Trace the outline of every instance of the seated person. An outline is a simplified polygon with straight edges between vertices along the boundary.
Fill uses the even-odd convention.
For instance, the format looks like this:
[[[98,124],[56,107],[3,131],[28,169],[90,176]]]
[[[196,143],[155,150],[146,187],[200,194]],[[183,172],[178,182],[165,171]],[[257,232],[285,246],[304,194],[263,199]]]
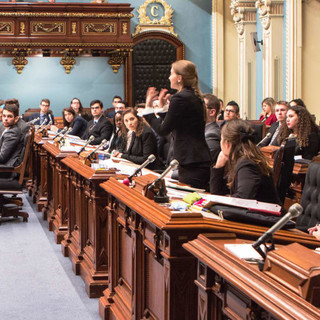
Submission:
[[[240,111],[239,106],[236,101],[231,100],[233,101],[229,101],[224,111],[224,121],[223,121],[219,123],[220,129],[225,125],[227,121],[234,119],[239,119],[240,115]]]
[[[74,135],[80,137],[85,133],[87,126],[87,121],[79,115],[77,117],[73,108],[72,107],[68,107],[63,110],[63,123],[64,127],[72,128],[72,129],[69,133],[70,135]]]
[[[281,204],[274,186],[272,175],[272,170],[268,163],[267,159],[260,150],[254,143],[254,131],[248,122],[240,119],[234,119],[226,123],[223,127],[221,133],[221,149],[215,166],[211,168],[210,187],[210,193],[218,195],[226,195],[229,187],[230,196],[247,199],[254,199],[260,201]],[[228,167],[227,179],[225,176],[225,168]]]
[[[122,123],[122,127],[123,141],[122,148],[118,151],[114,151],[113,156],[122,158],[126,159],[137,164],[141,164],[146,161],[149,155],[153,154],[156,156],[156,160],[148,165],[147,168],[154,170],[162,168],[161,164],[157,156],[157,143],[156,138],[152,131],[150,127],[145,124],[142,118],[137,115],[137,111],[132,108],[127,108],[123,113]]]
[[[83,106],[81,102],[78,98],[77,99],[76,97],[72,99],[70,103],[70,107],[72,107],[75,112],[76,116],[80,116],[84,118],[87,121],[89,121],[93,118],[85,112]]]
[[[287,115],[286,124],[280,127],[279,137],[280,143],[285,139],[292,133],[295,138],[297,143],[296,148],[295,155],[301,155],[302,158],[311,160],[315,156],[319,153],[319,130],[314,121],[311,115],[305,107],[300,106],[292,106],[288,108]]]
[[[220,146],[220,128],[216,121],[216,116],[218,115],[220,108],[220,103],[219,99],[215,96],[211,94],[204,94],[203,97],[205,103],[207,115],[205,130],[205,138],[209,148],[211,157],[212,164],[215,164],[219,153],[221,151]]]
[[[111,123],[108,119],[103,116],[103,103],[99,100],[93,100],[90,104],[91,112],[93,119],[87,123],[87,127],[85,133],[80,137],[84,140],[88,140],[92,134],[95,138],[91,143],[91,145],[99,145],[105,139],[110,140],[112,133],[113,127]]]
[[[276,103],[272,97],[267,97],[269,98],[265,98],[262,102],[262,108],[263,110],[261,114],[260,115],[259,120],[269,126],[273,124],[273,123],[277,121],[276,116],[274,112],[274,107]]]
[[[115,115],[116,109],[117,104],[122,101],[122,98],[120,96],[116,95],[113,98],[113,100],[112,105],[114,109],[108,112],[106,111],[104,115],[106,115],[104,116],[110,119],[113,119]]]
[[[7,104],[3,109],[3,117],[2,115],[4,130],[0,139],[0,165],[14,166],[18,165],[21,149],[22,151],[22,134],[20,128],[18,128],[16,124],[19,119],[19,110],[16,104]],[[0,177],[3,177],[2,173]]]
[[[117,150],[121,149],[122,145],[123,138],[122,135],[122,113],[123,112],[119,111],[115,113],[114,120],[113,132],[112,136],[110,140],[109,149],[108,147],[108,152],[112,152],[113,150]]]
[[[316,226],[308,229],[309,234],[314,236],[315,237],[319,240],[320,240],[320,226],[318,223]]]
[[[278,140],[279,136],[280,127],[284,124],[286,123],[286,116],[288,108],[288,103],[285,101],[278,101],[275,107],[275,113],[277,120],[277,122],[273,123],[267,132],[271,134],[269,137],[265,137],[259,145],[259,147],[262,147],[270,145],[276,146],[280,146],[279,139]]]
[[[21,139],[23,140],[24,137],[28,132],[30,128],[30,125],[26,122],[19,116],[19,118],[16,124],[16,126],[20,129],[22,134]],[[4,102],[5,105],[16,105],[18,108],[18,114],[19,112],[19,102],[17,99],[13,98],[12,99],[8,99],[5,101]],[[2,133],[4,130],[5,129],[3,125],[1,125],[0,128],[0,135],[2,135]]]
[[[40,105],[40,112],[38,113],[34,113],[29,117],[29,121],[31,121],[39,117],[40,119],[33,123],[36,125],[41,125],[45,123],[48,124],[51,120],[51,124],[54,125],[54,117],[51,110],[49,110],[50,108],[50,100],[48,99],[42,99]]]
[[[299,98],[295,99],[294,99],[289,102],[289,106],[292,107],[290,106],[294,106],[298,105],[303,107],[306,108],[306,106],[303,100]]]

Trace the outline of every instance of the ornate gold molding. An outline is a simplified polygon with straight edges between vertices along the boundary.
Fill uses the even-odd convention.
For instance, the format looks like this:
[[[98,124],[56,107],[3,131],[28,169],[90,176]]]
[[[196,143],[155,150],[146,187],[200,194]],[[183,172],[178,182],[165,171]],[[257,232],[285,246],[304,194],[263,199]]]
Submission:
[[[174,31],[172,20],[172,16],[174,11],[171,6],[167,4],[165,0],[146,0],[144,4],[140,6],[137,10],[139,14],[138,18],[139,20],[139,24],[136,28],[135,33],[132,35],[134,36],[138,34],[147,30],[150,31],[150,29],[155,29],[158,31],[164,30],[172,34],[177,37],[177,35]],[[164,9],[164,15],[159,19],[157,19],[158,14],[155,11],[156,7],[158,10],[157,6],[153,6],[150,11],[154,18],[151,20],[147,14],[147,7],[153,3],[158,3],[162,5]]]
[[[33,21],[35,22],[31,22],[31,35],[44,34],[50,33],[53,34],[65,34],[66,32],[66,26],[65,22],[45,22]]]
[[[118,73],[118,71],[121,66],[121,64],[124,64],[126,58],[132,50],[133,49],[125,50],[120,49],[115,52],[111,53],[109,58],[108,63],[112,68],[114,73]]]
[[[283,10],[284,0],[256,0],[256,6],[258,9],[258,11],[262,25],[265,30],[267,30],[270,26],[271,20],[270,22],[271,17],[278,16],[283,16]]]
[[[12,53],[13,55],[14,53],[14,59],[13,57],[12,63],[15,67],[17,71],[18,74],[21,74],[26,64],[27,66],[28,62],[26,56],[28,55],[29,49],[25,49],[27,48],[23,49],[14,49]]]
[[[21,21],[20,24],[20,31],[19,29],[20,34],[25,34],[26,29],[25,22]]]
[[[83,49],[75,49],[69,50],[71,49],[65,49],[63,53],[63,57],[61,59],[60,64],[65,68],[65,72],[69,75],[73,66],[76,62],[75,57],[79,55],[79,52],[83,51],[81,50]]]
[[[0,12],[0,17],[41,17],[68,18],[133,18],[134,16],[133,14],[117,13],[63,13],[54,13],[42,12],[38,13],[32,12]]]
[[[83,23],[83,33],[86,34],[116,34],[116,27],[115,23]]]
[[[12,35],[13,33],[13,22],[0,22],[0,34],[5,35]]]
[[[245,1],[233,0],[230,5],[231,13],[234,22],[238,33],[240,35],[242,35],[244,31],[244,25],[250,23],[256,23],[256,17],[255,0],[249,0]]]
[[[126,48],[127,47],[131,48],[132,47],[132,43],[55,43],[35,42],[0,42],[0,47],[11,47],[9,46],[16,47],[47,47],[68,47],[72,48],[91,47],[122,47]]]

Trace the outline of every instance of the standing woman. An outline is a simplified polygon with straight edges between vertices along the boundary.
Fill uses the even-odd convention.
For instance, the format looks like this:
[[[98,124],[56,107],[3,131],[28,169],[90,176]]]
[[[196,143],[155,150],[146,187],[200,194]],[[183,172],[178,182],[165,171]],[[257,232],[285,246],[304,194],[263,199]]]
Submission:
[[[262,108],[263,110],[261,114],[259,119],[261,122],[265,122],[265,124],[271,126],[275,121],[276,123],[277,119],[275,113],[275,105],[276,103],[274,99],[270,97],[266,98],[262,101]]]
[[[84,118],[87,121],[91,120],[91,116],[86,113],[83,108],[81,101],[77,98],[76,97],[72,99],[70,103],[70,107],[72,107],[74,109],[76,116],[80,116]]]
[[[297,143],[296,146],[295,155],[301,155],[302,158],[311,160],[315,156],[319,153],[319,130],[314,121],[311,115],[305,107],[297,105],[289,106],[287,113],[286,125],[281,126],[279,134],[279,142],[281,142],[291,134],[295,137]]]
[[[254,131],[248,122],[240,119],[234,119],[226,123],[223,127],[221,133],[221,151],[215,165],[211,170],[210,185],[210,193],[218,195],[224,195],[229,194],[234,197],[248,199],[254,199],[260,201],[281,204],[274,186],[272,175],[272,170],[268,163],[267,159],[258,147],[254,144]],[[225,177],[226,167],[228,168],[228,173]]]
[[[76,116],[76,114],[73,108],[69,107],[68,107],[63,110],[63,123],[64,127],[67,126],[68,128],[72,127],[72,129],[69,133],[70,135],[74,135],[80,137],[83,135],[86,130],[87,126],[87,121],[83,118],[79,116]]]
[[[205,126],[206,114],[205,107],[198,84],[198,79],[197,70],[195,64],[187,60],[180,60],[172,63],[171,73],[169,78],[171,88],[179,91],[170,98],[169,109],[164,119],[157,118],[152,107],[152,103],[155,99],[159,98],[159,107],[163,108],[168,99],[167,90],[162,89],[158,98],[158,93],[155,88],[149,88],[147,93],[146,102],[146,108],[144,112],[144,117],[155,131],[161,136],[166,136],[172,132],[174,142],[173,149],[173,158],[177,159],[179,163],[178,171],[179,181],[191,185],[192,187],[208,189],[208,185],[210,174],[210,155],[208,147],[205,140]]]
[[[122,115],[122,139],[121,148],[113,152],[113,156],[122,158],[130,161],[137,164],[141,164],[146,161],[149,155],[153,154],[156,156],[156,160],[148,165],[147,168],[153,170],[162,169],[161,164],[157,156],[157,143],[156,138],[150,127],[145,123],[144,124],[143,118],[139,117],[136,110],[132,108],[127,108]]]

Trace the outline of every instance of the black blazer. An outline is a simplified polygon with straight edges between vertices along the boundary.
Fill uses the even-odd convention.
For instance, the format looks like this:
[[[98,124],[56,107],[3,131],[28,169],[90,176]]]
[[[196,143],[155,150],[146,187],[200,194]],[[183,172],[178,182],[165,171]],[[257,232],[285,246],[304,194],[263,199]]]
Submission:
[[[73,135],[80,137],[85,133],[87,126],[87,122],[83,117],[79,116],[77,116],[74,120],[71,132],[68,134]]]
[[[320,145],[319,136],[318,132],[314,131],[308,136],[309,138],[309,142],[307,146],[300,148],[296,143],[295,155],[302,155],[302,158],[311,160],[312,158],[318,154]]]
[[[134,132],[132,138],[129,148],[126,152],[126,144],[124,140],[122,147],[122,155],[121,157],[137,164],[141,164],[146,161],[149,155],[153,153],[156,157],[156,160],[152,163],[146,167],[153,170],[157,169],[161,169],[162,167],[157,155],[157,143],[156,138],[154,134],[151,129],[146,125],[143,130],[140,136],[136,136]]]
[[[101,116],[98,121],[98,123],[94,124],[94,120],[90,120],[87,124],[87,127],[85,132],[81,138],[84,140],[88,140],[88,139],[92,134],[95,138],[91,144],[92,145],[98,145],[103,141],[101,140],[105,139],[109,140],[111,137],[113,129],[113,127],[110,121],[103,116]]]
[[[268,146],[273,138],[274,135],[277,129],[280,124],[278,121],[276,122],[274,122],[270,127],[268,131],[268,133],[271,133],[270,137],[265,139],[259,146],[260,147]],[[276,146],[280,146],[280,143],[279,143],[277,138],[275,138],[275,139],[272,143],[272,145]]]
[[[195,95],[194,90],[190,88],[186,88],[171,97],[169,109],[163,121],[155,116],[154,114],[144,115],[145,118],[156,132],[161,136],[165,136],[172,132],[174,141],[173,152],[173,157],[178,160],[180,165],[185,165],[195,163],[210,163],[210,153],[204,136],[205,126],[203,104],[200,98]]]
[[[206,124],[205,129],[205,139],[208,145],[210,151],[211,159],[212,163],[215,164],[220,151],[221,150],[220,145],[221,136],[220,135],[220,128],[216,121]]]
[[[45,121],[46,119],[46,124],[48,124],[51,119],[52,123],[53,125],[54,123],[54,117],[52,113],[50,112],[49,112],[45,115],[44,116]],[[29,117],[29,121],[30,121],[39,117],[40,117],[40,112],[36,113],[34,113]],[[37,120],[34,124],[36,125],[40,125],[40,120],[41,119]]]
[[[23,146],[22,141],[22,134],[20,128],[19,128],[15,125],[11,127],[11,128],[4,132],[0,139],[0,164],[2,165],[11,166],[15,166],[19,164],[18,162],[20,157],[20,153],[22,149]]]
[[[233,197],[248,199],[253,199],[265,202],[281,204],[278,195],[274,186],[272,177],[270,176],[263,175],[259,169],[260,168],[248,159],[242,159],[237,162],[236,166],[234,183],[230,190],[230,195]],[[224,175],[224,168],[215,168],[211,168],[210,185],[210,193],[218,195],[224,195],[228,194],[227,181],[226,177]]]

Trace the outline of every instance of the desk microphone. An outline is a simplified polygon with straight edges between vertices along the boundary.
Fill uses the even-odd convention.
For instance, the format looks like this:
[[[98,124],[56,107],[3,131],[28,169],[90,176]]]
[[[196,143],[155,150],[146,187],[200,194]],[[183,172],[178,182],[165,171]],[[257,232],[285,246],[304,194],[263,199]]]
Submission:
[[[42,124],[39,125],[37,132],[41,132],[39,131],[42,130],[43,127],[47,124],[48,120],[49,119],[45,119]]]
[[[52,121],[50,120],[48,124],[44,126],[39,130],[37,131],[40,133],[41,133],[50,126],[52,125]]]
[[[260,247],[261,244],[265,244],[271,240],[275,232],[282,228],[290,219],[300,216],[303,211],[303,207],[300,204],[296,203],[292,205],[291,205],[286,214],[276,223],[261,236],[257,241],[252,244],[253,248],[265,259],[266,255]]]
[[[171,170],[173,170],[177,168],[179,164],[179,162],[175,159],[173,159],[170,163],[169,165],[159,177],[152,182],[148,188],[149,190],[153,189],[156,184],[165,177],[167,173]]]
[[[95,138],[92,134],[87,141],[81,149],[79,150],[78,155],[83,151],[85,150],[86,146],[90,144]]]
[[[72,127],[69,127],[68,129],[61,137],[58,141],[59,144],[65,137],[72,129]]]
[[[27,124],[31,124],[29,125],[33,124],[39,120],[40,120],[40,117],[38,117],[32,120],[27,122]]]
[[[123,184],[130,185],[128,184],[132,182],[132,178],[138,174],[144,168],[151,163],[155,161],[156,157],[155,155],[151,154],[150,154],[145,162],[142,163],[131,175],[127,178],[123,180]]]
[[[51,113],[49,111],[48,116],[49,118],[51,123],[53,124],[53,121]]]
[[[264,138],[257,144],[257,147],[261,145],[259,144],[261,144],[266,140],[272,136],[270,135],[272,135],[269,131]]]
[[[65,132],[68,128],[66,125],[62,130],[57,133],[53,138],[53,141],[55,139]]]
[[[94,154],[101,148],[106,146],[108,142],[108,140],[107,139],[103,139],[100,145],[97,146],[86,158],[88,159]]]

